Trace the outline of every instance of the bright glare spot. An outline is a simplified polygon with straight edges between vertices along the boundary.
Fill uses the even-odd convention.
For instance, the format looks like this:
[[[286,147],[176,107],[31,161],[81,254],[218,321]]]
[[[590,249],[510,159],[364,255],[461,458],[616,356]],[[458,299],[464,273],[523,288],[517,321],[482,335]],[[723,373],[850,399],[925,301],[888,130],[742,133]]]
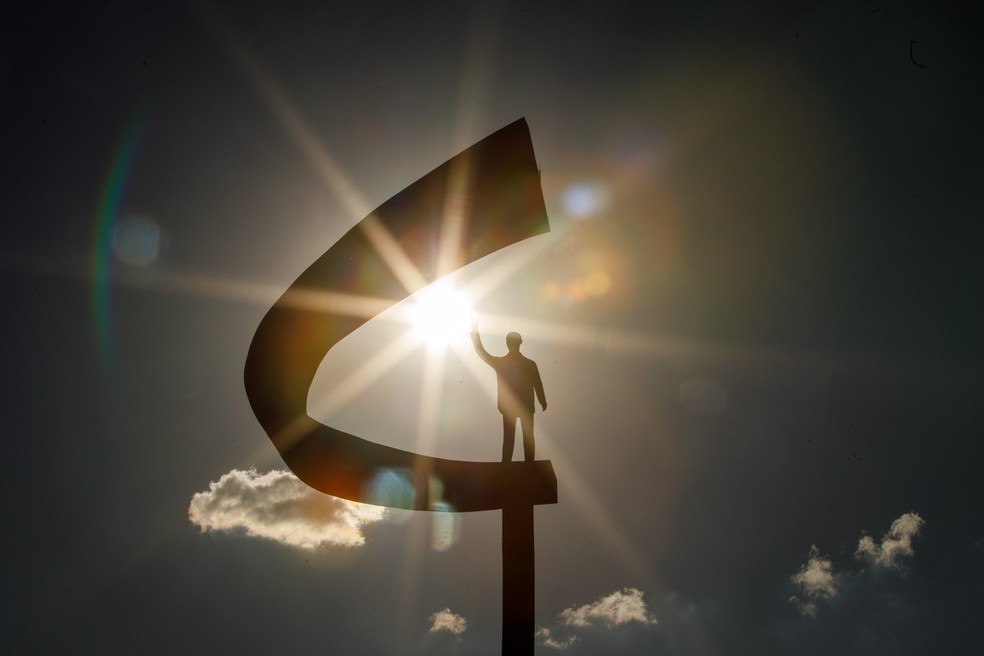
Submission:
[[[474,315],[471,304],[464,294],[456,290],[450,282],[440,281],[416,293],[415,302],[409,311],[410,322],[414,335],[434,350],[444,349],[454,344],[463,343],[470,331]]]
[[[366,500],[375,505],[396,508],[409,508],[413,506],[415,495],[412,477],[412,473],[408,469],[378,469],[366,488]]]
[[[440,502],[433,505],[432,522],[432,547],[437,551],[447,551],[460,539],[460,526],[458,516],[451,505],[444,502]]]
[[[574,219],[584,219],[596,215],[605,209],[608,203],[609,192],[603,185],[595,184],[578,183],[569,187],[563,192],[561,200],[565,211]]]
[[[147,266],[153,263],[158,257],[165,241],[161,228],[149,215],[134,215],[126,218],[116,225],[112,239],[112,248],[117,258],[125,264],[136,266]]]

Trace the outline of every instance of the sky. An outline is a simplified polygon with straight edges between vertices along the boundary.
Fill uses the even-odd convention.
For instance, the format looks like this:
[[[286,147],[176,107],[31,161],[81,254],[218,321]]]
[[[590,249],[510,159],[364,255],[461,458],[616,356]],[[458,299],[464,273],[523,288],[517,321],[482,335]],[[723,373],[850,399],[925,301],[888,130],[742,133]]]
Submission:
[[[0,500],[3,516],[0,652],[7,654],[243,653],[498,654],[501,625],[501,514],[409,512],[358,505],[314,492],[289,473],[249,408],[242,379],[246,353],[260,318],[295,278],[370,210],[471,144],[523,116],[530,127],[552,230],[456,272],[453,283],[471,298],[488,350],[501,355],[507,330],[523,332],[523,352],[538,362],[550,408],[536,416],[538,457],[553,461],[560,503],[536,507],[536,654],[977,654],[984,639],[984,522],[982,477],[984,286],[980,51],[969,15],[937,3],[817,3],[457,2],[99,3],[7,3],[0,20],[3,167],[0,284],[5,305]],[[399,352],[407,327],[395,312],[377,317],[337,346],[321,366],[308,402],[312,417],[378,442],[450,459],[497,460],[502,447],[493,376],[464,344],[436,354],[424,343]]]

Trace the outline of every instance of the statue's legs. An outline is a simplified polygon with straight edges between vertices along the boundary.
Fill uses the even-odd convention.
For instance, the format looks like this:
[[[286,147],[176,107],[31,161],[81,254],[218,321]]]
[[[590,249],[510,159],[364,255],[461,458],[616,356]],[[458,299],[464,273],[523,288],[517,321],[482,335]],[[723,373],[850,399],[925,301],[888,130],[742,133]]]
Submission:
[[[535,444],[533,414],[524,414],[519,416],[523,435],[524,456],[525,462],[533,462],[535,459]]]
[[[510,462],[512,459],[515,441],[515,433],[517,417],[513,416],[503,415],[503,439],[502,462]]]

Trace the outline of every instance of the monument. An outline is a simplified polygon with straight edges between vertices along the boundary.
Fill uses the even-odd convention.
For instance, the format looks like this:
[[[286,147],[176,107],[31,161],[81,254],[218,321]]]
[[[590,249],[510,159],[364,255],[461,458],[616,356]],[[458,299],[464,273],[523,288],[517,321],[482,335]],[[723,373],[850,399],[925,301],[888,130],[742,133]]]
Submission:
[[[533,506],[557,503],[557,481],[550,461],[498,462],[457,461],[421,455],[376,443],[322,424],[307,414],[307,395],[315,375],[328,350],[371,318],[340,313],[330,299],[352,296],[386,299],[393,305],[418,290],[406,288],[398,267],[410,263],[427,283],[501,249],[550,230],[531,139],[525,119],[520,119],[478,142],[396,194],[355,225],[296,279],[261,320],[249,349],[244,372],[245,389],[253,412],[287,465],[303,482],[322,492],[353,501],[409,510],[470,512],[502,509],[503,525],[503,655],[532,655],[535,640]],[[461,190],[467,195],[456,227],[461,236],[451,267],[437,268],[447,194]],[[387,245],[397,244],[401,253],[398,263],[388,254]]]

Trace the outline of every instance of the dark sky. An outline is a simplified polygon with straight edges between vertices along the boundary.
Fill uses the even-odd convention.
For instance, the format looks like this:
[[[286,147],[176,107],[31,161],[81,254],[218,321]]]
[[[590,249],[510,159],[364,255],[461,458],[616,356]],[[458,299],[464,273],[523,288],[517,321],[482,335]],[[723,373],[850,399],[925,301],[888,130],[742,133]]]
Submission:
[[[551,408],[537,417],[539,456],[555,462],[561,503],[536,509],[538,654],[968,654],[980,651],[984,580],[983,446],[984,284],[980,48],[971,15],[933,3],[776,3],[343,3],[24,3],[0,9],[3,229],[0,233],[3,393],[0,653],[252,653],[498,654],[500,623],[500,515],[379,512],[309,493],[292,479],[247,404],[241,374],[253,332],[269,306],[303,270],[371,209],[469,145],[522,116],[530,125],[552,231],[467,268],[455,280],[464,291],[497,281],[475,304],[493,353],[507,330],[519,328],[543,376]],[[501,446],[489,379],[469,350],[448,351],[435,397],[423,346],[369,376],[363,367],[405,330],[383,316],[342,343],[312,389],[312,415],[381,442],[451,458],[496,460]]]

